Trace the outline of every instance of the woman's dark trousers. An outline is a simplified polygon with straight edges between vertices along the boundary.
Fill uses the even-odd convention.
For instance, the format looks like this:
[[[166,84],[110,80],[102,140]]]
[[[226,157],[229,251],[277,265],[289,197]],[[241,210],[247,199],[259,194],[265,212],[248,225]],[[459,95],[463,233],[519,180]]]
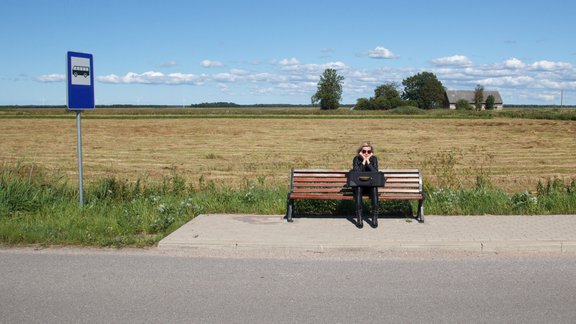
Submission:
[[[357,224],[359,228],[363,227],[362,214],[362,195],[369,192],[372,205],[372,222],[374,227],[378,226],[378,187],[354,187],[354,197],[356,208]]]

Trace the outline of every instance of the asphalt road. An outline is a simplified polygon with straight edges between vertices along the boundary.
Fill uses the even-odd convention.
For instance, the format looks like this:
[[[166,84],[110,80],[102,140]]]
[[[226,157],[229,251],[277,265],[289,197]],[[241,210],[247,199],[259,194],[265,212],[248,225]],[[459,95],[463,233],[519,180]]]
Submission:
[[[339,255],[304,254],[297,256],[266,257],[245,255],[211,257],[153,251],[116,251],[52,249],[37,251],[30,249],[0,249],[0,323],[352,323],[495,323],[575,323],[576,316],[576,254],[435,254],[431,253],[409,254],[398,253],[365,255],[352,251]]]

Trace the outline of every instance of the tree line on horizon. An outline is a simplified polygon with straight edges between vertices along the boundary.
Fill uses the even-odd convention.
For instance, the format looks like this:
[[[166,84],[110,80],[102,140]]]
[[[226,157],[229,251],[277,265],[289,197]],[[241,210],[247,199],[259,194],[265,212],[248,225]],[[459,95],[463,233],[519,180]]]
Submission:
[[[374,96],[369,98],[358,98],[353,109],[361,110],[387,110],[404,106],[409,106],[427,110],[437,108],[444,108],[448,106],[446,95],[446,89],[433,72],[421,72],[402,80],[403,89],[400,93],[401,85],[395,82],[387,82],[377,87],[374,91]],[[335,69],[326,69],[320,77],[317,88],[317,92],[311,97],[312,105],[319,104],[320,108],[324,110],[337,109],[340,105],[344,77],[338,74]],[[456,104],[456,109],[463,110],[481,110],[483,106],[489,110],[495,108],[495,98],[491,94],[484,98],[484,87],[478,84],[474,90],[474,98],[473,103],[461,98]],[[558,107],[557,105],[513,105],[507,104],[507,107],[527,108]],[[574,108],[574,105],[562,105],[561,108]]]
[[[430,72],[422,72],[407,78],[402,81],[403,89],[402,94],[399,90],[400,86],[397,82],[387,82],[377,87],[374,91],[374,96],[369,98],[358,98],[354,109],[363,110],[386,110],[404,106],[411,106],[425,109],[440,108],[444,106],[446,89],[434,74]],[[335,69],[326,69],[319,79],[317,91],[311,98],[312,104],[319,104],[320,108],[326,110],[338,108],[341,97],[344,77],[339,75]]]

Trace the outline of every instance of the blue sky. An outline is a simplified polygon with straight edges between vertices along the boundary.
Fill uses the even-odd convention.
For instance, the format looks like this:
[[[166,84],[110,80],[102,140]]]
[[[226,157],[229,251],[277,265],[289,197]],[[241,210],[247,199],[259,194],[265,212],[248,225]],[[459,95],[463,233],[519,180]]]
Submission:
[[[205,102],[226,101],[242,104],[309,104],[324,68],[335,68],[344,78],[342,103],[355,103],[357,98],[370,97],[377,86],[386,82],[397,82],[422,71],[433,72],[447,89],[473,90],[478,83],[490,90],[499,90],[506,104],[559,104],[562,92],[564,105],[576,105],[576,2],[569,0],[529,1],[436,1],[428,0],[394,1],[242,1],[52,0],[1,0],[0,8],[3,17],[0,21],[0,105],[62,105],[66,104],[65,59],[67,50],[94,54],[96,104],[188,104]]]

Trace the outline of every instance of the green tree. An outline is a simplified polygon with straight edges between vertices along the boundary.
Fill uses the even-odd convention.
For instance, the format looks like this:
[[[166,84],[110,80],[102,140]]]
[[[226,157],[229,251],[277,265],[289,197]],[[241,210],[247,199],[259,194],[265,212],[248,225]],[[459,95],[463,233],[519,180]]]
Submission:
[[[360,110],[371,110],[373,105],[372,104],[372,100],[370,99],[364,98],[361,98],[357,99],[357,102],[355,106],[355,109]]]
[[[479,84],[478,84],[475,89],[474,94],[474,105],[476,110],[480,111],[482,108],[482,104],[484,100],[484,87]]]
[[[318,83],[317,91],[312,97],[312,104],[320,103],[320,108],[324,110],[337,109],[339,106],[339,102],[341,98],[342,90],[342,84],[344,77],[337,74],[337,71],[334,69],[326,69],[320,77],[320,81]]]
[[[398,90],[398,84],[394,82],[387,82],[377,87],[374,91],[375,95],[374,98],[376,99],[382,97],[383,97],[389,100],[392,100],[396,98],[400,99],[400,94]]]
[[[484,107],[488,110],[491,110],[495,108],[495,97],[492,95],[488,95],[488,96],[485,103],[486,106]]]
[[[468,101],[469,100],[463,99],[461,99],[457,101],[455,105],[457,110],[471,110],[472,107]]]
[[[378,97],[371,100],[373,105],[373,109],[378,110],[387,110],[392,108],[390,100],[389,101],[386,97],[380,96],[382,97]]]
[[[413,103],[409,101],[403,101],[398,90],[399,86],[397,82],[387,82],[377,87],[374,91],[374,97],[368,98],[361,98],[357,99],[357,103],[354,109],[365,110],[386,110],[395,108],[403,106],[412,105]]]
[[[444,100],[445,89],[442,84],[433,73],[427,72],[422,72],[403,80],[402,84],[404,87],[404,91],[402,95],[402,99],[415,101],[420,109],[425,109],[438,108],[443,106]]]

